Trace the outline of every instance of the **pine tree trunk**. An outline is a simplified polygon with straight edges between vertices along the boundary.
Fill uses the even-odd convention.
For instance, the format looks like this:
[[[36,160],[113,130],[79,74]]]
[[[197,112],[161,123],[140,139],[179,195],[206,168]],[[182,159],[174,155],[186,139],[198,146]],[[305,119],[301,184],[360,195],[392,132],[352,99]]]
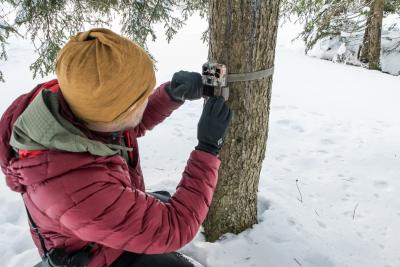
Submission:
[[[364,36],[363,42],[360,53],[359,60],[364,63],[367,63],[370,69],[380,69],[380,64],[381,42],[381,36],[383,16],[384,6],[384,0],[370,0],[370,13],[367,21],[367,25]]]
[[[265,155],[268,130],[269,108],[271,96],[272,77],[254,81],[229,83],[230,95],[229,104],[234,112],[233,118],[220,155],[222,162],[219,174],[218,185],[206,220],[204,224],[205,236],[208,241],[214,241],[226,232],[239,233],[257,223],[257,194],[261,168]],[[229,73],[243,73],[257,71],[270,68],[274,65],[275,51],[280,0],[210,0],[209,9],[209,27],[210,31],[209,52],[209,61],[226,64]]]

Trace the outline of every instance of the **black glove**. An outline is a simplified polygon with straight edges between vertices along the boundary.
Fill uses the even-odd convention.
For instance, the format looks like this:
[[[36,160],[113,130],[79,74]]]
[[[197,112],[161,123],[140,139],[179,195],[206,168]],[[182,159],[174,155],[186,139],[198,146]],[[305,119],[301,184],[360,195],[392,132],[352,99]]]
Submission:
[[[223,97],[219,96],[220,97],[213,97],[209,98],[204,107],[200,120],[198,124],[198,136],[199,143],[196,147],[196,149],[208,152],[217,155],[219,152],[223,144],[223,139],[230,122],[232,116],[232,112],[226,103]]]
[[[195,72],[179,71],[174,74],[169,87],[167,86],[166,90],[172,100],[180,102],[187,100],[191,100],[200,99],[202,95],[202,88],[203,86],[202,81],[202,77],[199,73]]]

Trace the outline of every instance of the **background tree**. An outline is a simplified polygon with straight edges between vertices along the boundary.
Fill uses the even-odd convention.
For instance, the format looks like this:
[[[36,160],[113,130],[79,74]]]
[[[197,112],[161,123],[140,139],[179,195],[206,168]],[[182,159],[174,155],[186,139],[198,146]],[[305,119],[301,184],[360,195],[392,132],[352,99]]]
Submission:
[[[282,15],[286,18],[290,18],[290,16],[294,16],[299,22],[304,24],[304,29],[298,36],[302,38],[306,45],[306,53],[319,41],[325,38],[330,37],[340,36],[344,33],[349,34],[365,30],[364,29],[366,20],[365,14],[365,0],[335,0],[331,1],[325,0],[303,0],[299,1],[293,0],[283,0],[282,9]]]
[[[338,38],[343,43],[352,45],[355,43],[359,45],[358,53],[355,56],[370,69],[379,69],[380,56],[381,52],[382,26],[382,18],[386,15],[400,13],[400,0],[335,0],[331,1],[325,0],[283,0],[282,7],[282,14],[285,19],[289,19],[293,16],[295,19],[304,24],[304,29],[299,36],[306,43],[306,52],[313,48],[317,42],[329,38]],[[400,47],[400,43],[399,46],[393,46],[390,52],[394,51]],[[388,29],[395,29],[393,26]]]
[[[367,64],[370,69],[380,69],[381,40],[382,34],[382,26],[384,10],[384,0],[368,0],[366,4],[368,5],[369,9],[364,37],[363,42],[360,48],[359,57],[360,61]]]
[[[214,241],[226,232],[239,233],[257,223],[257,194],[261,168],[265,156],[268,127],[269,110],[271,95],[272,77],[253,81],[230,83],[230,106],[235,113],[221,153],[222,165],[219,172],[219,179],[216,191],[204,227],[207,240]],[[253,1],[239,0],[211,0],[209,8],[209,61],[226,64],[230,73],[247,73],[271,68],[274,64],[276,40],[278,24],[279,0],[257,0]]]

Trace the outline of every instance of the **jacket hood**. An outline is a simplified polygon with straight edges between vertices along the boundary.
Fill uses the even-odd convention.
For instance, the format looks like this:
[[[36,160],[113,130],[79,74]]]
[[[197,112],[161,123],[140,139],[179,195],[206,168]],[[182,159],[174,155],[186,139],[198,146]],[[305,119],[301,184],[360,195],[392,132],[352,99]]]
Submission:
[[[16,121],[14,125],[11,137],[10,144],[13,148],[28,150],[59,150],[71,152],[88,152],[93,155],[104,156],[108,156],[118,154],[124,147],[112,144],[104,144],[98,141],[89,139],[78,129],[65,119],[59,113],[59,106],[57,94],[47,90],[43,90],[36,96],[32,102],[19,117]]]
[[[34,92],[21,96],[6,110],[0,122],[0,165],[3,171],[6,175],[6,183],[13,190],[19,192],[24,192],[24,186],[40,182],[40,181],[54,177],[72,169],[81,167],[86,164],[93,163],[105,157],[119,154],[121,150],[131,150],[128,148],[113,144],[105,144],[99,141],[89,139],[78,129],[60,115],[57,93],[47,90],[42,90],[34,97]],[[48,150],[46,153],[32,158],[18,159],[16,150]],[[25,175],[25,171],[29,171],[29,175]]]

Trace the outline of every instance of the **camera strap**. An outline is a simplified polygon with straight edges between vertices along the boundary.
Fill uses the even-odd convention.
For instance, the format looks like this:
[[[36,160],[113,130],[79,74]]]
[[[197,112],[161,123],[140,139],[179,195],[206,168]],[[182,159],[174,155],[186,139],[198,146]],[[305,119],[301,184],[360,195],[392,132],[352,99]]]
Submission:
[[[229,83],[236,82],[251,81],[269,77],[270,76],[272,76],[274,72],[274,67],[271,67],[271,68],[263,70],[253,72],[245,73],[238,73],[228,74],[227,77],[227,82]]]

